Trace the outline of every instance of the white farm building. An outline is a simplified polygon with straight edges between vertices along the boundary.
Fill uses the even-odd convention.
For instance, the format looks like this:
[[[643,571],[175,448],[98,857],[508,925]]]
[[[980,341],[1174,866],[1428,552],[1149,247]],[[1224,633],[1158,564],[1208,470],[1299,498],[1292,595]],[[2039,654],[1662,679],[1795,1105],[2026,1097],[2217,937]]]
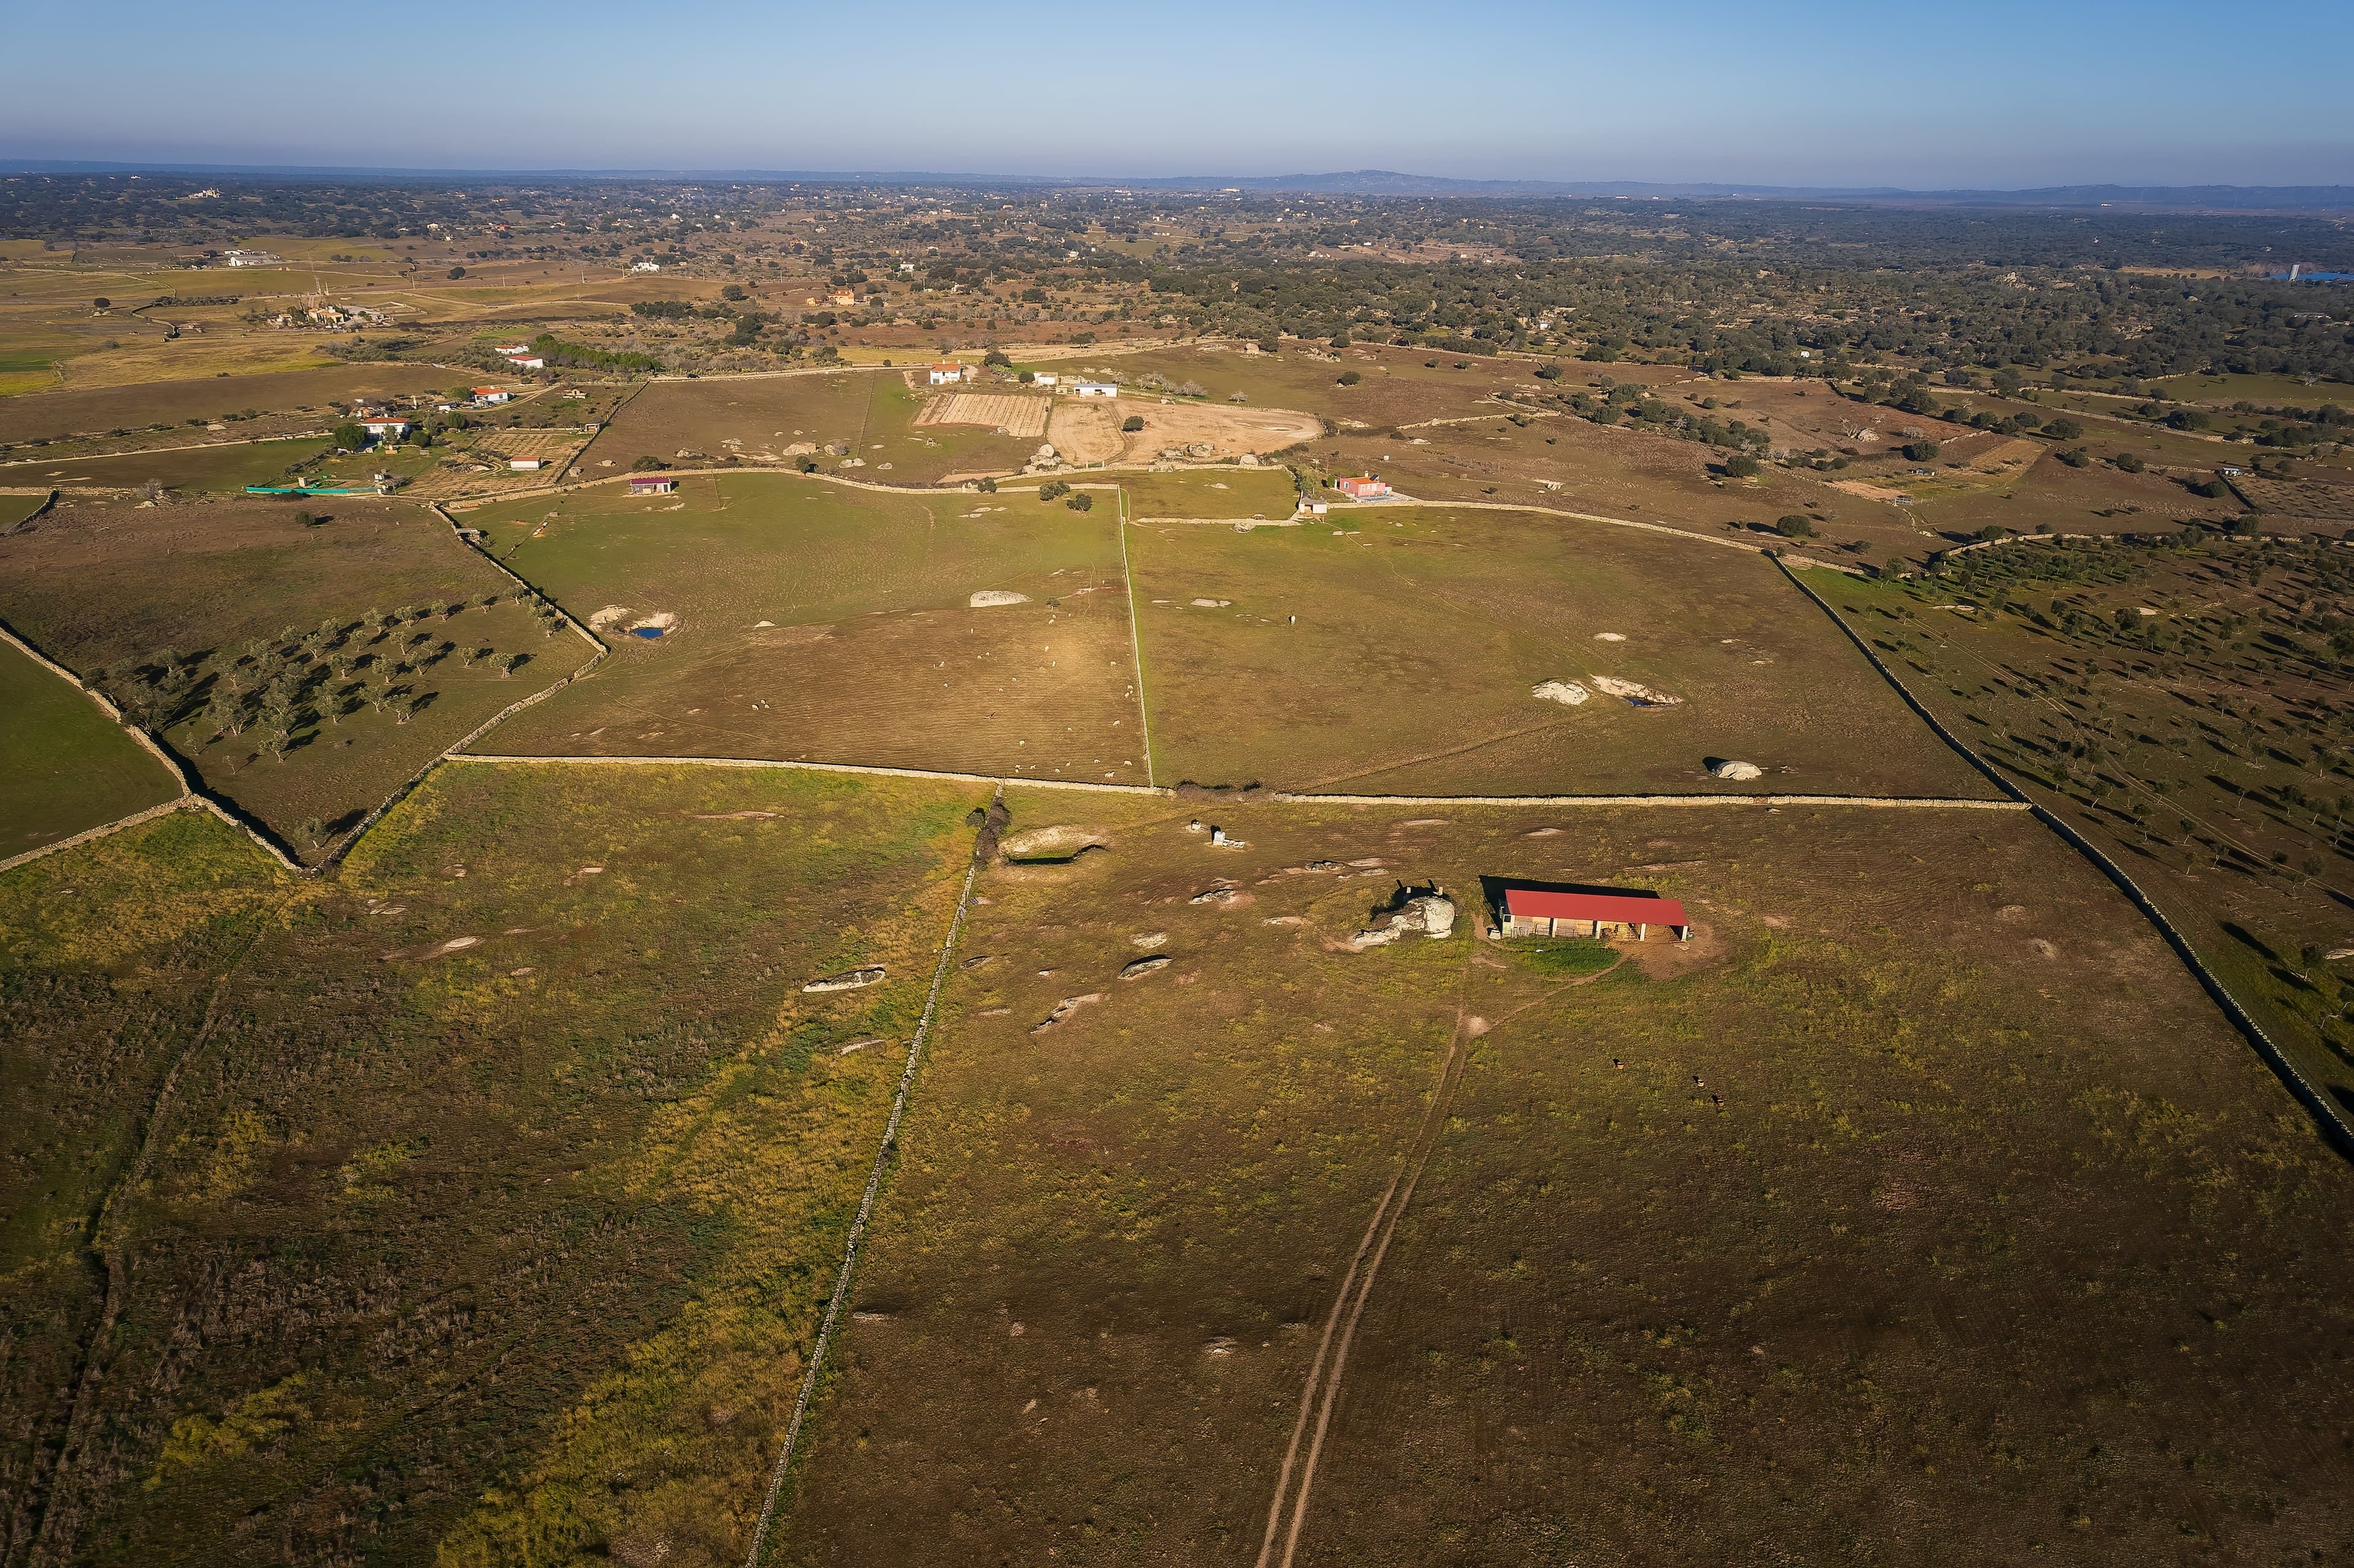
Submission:
[[[1118,398],[1119,388],[1117,383],[1088,381],[1074,382],[1071,389],[1074,396],[1083,398]]]

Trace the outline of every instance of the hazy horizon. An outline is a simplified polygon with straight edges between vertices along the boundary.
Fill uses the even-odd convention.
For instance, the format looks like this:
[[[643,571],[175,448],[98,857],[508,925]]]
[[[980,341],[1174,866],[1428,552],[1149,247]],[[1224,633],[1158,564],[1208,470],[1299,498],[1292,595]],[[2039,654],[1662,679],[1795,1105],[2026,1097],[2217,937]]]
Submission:
[[[1124,172],[1020,172],[989,169],[776,168],[737,166],[385,165],[196,161],[177,159],[9,158],[0,154],[0,173],[15,176],[86,173],[176,174],[196,179],[207,176],[418,179],[514,178],[581,179],[939,182],[979,185],[998,181],[1045,186],[1096,187],[1129,184],[1161,188],[1223,179],[1245,179],[1257,194],[1294,194],[1290,187],[1267,184],[1291,179],[1333,181],[1360,176],[1472,185],[1693,191],[1917,195],[2031,193],[2039,190],[2354,189],[2354,178],[2308,182],[2148,182],[2109,179],[2051,182],[2037,185],[1935,185],[1900,182],[1793,183],[1734,181],[1704,178],[1638,180],[1610,175],[1557,176],[1437,175],[1426,171],[1386,168],[1297,169],[1267,174],[1208,169],[1180,175],[1140,175]]]
[[[417,171],[969,171],[978,177],[1134,179],[1384,169],[1447,178],[2001,190],[2074,184],[2287,185],[2354,183],[2354,131],[2345,123],[2339,64],[2354,38],[2354,14],[2306,16],[2295,48],[2267,54],[2261,95],[2221,93],[2207,16],[2184,5],[1980,5],[1964,25],[1922,30],[1855,3],[1755,6],[1707,0],[1667,16],[1502,0],[1454,12],[1443,26],[1389,0],[1348,9],[1275,12],[1214,0],[1178,25],[1146,16],[1095,15],[1076,37],[1006,27],[937,0],[918,0],[884,20],[804,6],[763,9],[698,0],[652,17],[606,0],[507,5],[472,17],[458,44],[356,26],[344,46],[318,35],[315,11],[266,0],[194,29],[153,0],[123,0],[101,8],[37,0],[18,9],[18,58],[60,63],[23,79],[0,110],[0,158]],[[102,26],[103,63],[80,64]]]

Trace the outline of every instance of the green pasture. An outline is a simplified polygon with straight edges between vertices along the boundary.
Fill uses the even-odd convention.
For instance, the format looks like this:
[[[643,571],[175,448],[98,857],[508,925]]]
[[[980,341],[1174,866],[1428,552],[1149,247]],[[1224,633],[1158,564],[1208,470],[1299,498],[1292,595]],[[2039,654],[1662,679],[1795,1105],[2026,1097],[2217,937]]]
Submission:
[[[14,855],[169,800],[181,792],[164,767],[81,692],[10,644],[0,641],[0,858]]]

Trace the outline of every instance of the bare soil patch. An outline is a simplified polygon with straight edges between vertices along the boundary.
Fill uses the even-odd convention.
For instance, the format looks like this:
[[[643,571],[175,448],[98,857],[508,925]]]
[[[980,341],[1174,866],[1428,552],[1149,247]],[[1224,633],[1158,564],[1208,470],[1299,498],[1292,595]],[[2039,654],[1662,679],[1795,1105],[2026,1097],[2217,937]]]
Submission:
[[[1045,435],[1053,397],[1033,394],[980,394],[960,392],[934,396],[928,400],[915,422],[917,427],[943,425],[968,425],[992,428],[1012,438],[1034,439]]]

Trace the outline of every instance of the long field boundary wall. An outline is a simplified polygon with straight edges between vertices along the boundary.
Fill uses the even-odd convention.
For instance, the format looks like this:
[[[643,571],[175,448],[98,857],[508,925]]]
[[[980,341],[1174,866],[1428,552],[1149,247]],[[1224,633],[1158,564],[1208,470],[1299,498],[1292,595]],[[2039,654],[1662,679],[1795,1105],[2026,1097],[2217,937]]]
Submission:
[[[191,779],[179,763],[140,726],[127,721],[118,707],[102,693],[27,641],[4,622],[0,622],[0,638],[47,670],[72,685],[115,724],[125,731],[161,764],[178,787],[183,797],[195,792]]]
[[[986,828],[978,835],[960,897],[943,941],[923,1009],[910,1043],[885,1128],[849,1233],[837,1280],[822,1319],[753,1531],[746,1568],[758,1567],[801,1431],[814,1397],[832,1332],[854,1277],[859,1250],[885,1176],[896,1151],[898,1132],[961,927],[970,906],[974,885],[991,839]]]
[[[1832,621],[1911,707],[1948,745],[2094,865],[2146,917],[2234,1027],[2316,1121],[2321,1133],[2342,1156],[2354,1160],[2354,1124],[2303,1074],[2200,956],[2185,936],[2140,885],[2115,861],[2057,813],[2029,798],[1929,712],[1864,639],[1823,598],[1785,566],[1785,574]]]
[[[1132,665],[1135,673],[1140,730],[1147,756],[1148,785],[1157,783],[1151,741],[1140,635],[1128,541],[1130,521],[1128,516],[1128,495],[1124,487],[1117,487],[1117,527],[1131,633]]]
[[[657,767],[702,767],[748,769],[786,769],[843,775],[907,779],[915,780],[1034,788],[1094,793],[1172,799],[1178,792],[1167,787],[1105,784],[1020,776],[1006,777],[931,769],[779,759],[645,756],[560,756],[462,753],[453,749],[441,759],[455,763]]]
[[[283,869],[301,874],[305,870],[291,859],[267,834],[197,787],[177,759],[140,726],[130,723],[104,694],[26,641],[4,623],[0,623],[0,638],[78,690],[113,723],[125,731],[162,765],[179,790],[175,800],[1,861],[0,871],[143,823],[178,810],[205,810],[244,833]]]
[[[1722,794],[1476,797],[1355,795],[1274,792],[1272,800],[1287,804],[1442,807],[1452,806],[1519,807],[1680,807],[1734,806],[1776,808],[1789,807],[1853,807],[1892,809],[2023,810],[2030,809],[2024,800],[1965,798]]]
[[[609,646],[552,599],[468,538],[467,532],[437,503],[429,508],[448,524],[460,543],[531,596],[545,602],[592,650],[588,662],[546,687],[527,694],[500,710],[430,760],[376,806],[323,857],[320,871],[338,863],[355,848],[362,836],[418,788],[435,768],[476,742],[501,723],[592,673],[610,652]]]
[[[1401,507],[1447,508],[1529,514],[1649,532],[1714,547],[1768,556],[1783,546],[1763,546],[1745,540],[1717,537],[1688,528],[1551,507],[1538,503],[1454,501],[1399,496],[1362,505],[1364,510]],[[968,493],[962,487],[899,485],[851,478],[837,471],[803,472],[783,465],[749,465],[665,468],[663,471],[673,478],[769,474],[915,499],[946,497]],[[594,487],[624,483],[631,475],[620,473],[472,497],[453,497],[449,503],[472,506],[568,493]],[[1226,520],[1137,518],[1132,523],[1249,524],[1259,527],[1285,525],[1297,518]],[[1861,577],[1860,567],[1805,556],[1790,558],[1800,569],[1819,569]],[[1090,465],[1086,471],[1108,475],[1152,472],[1161,464]],[[1174,472],[1248,472],[1227,463],[1181,464]],[[1076,489],[1125,489],[1114,480],[1107,483],[1085,482]],[[1038,476],[1007,474],[990,476],[1001,482]],[[438,512],[445,503],[432,503]]]
[[[1225,802],[1236,810],[1265,804],[1319,806],[1562,808],[1764,807],[1852,807],[1872,809],[2022,811],[2031,809],[2025,800],[1735,794],[1515,796],[1511,797],[1347,795],[1269,791],[1254,798],[1231,798]],[[627,767],[701,767],[749,769],[779,769],[1175,800],[1188,798],[1188,790],[1174,787],[1108,784],[1024,776],[1000,776],[933,769],[779,759],[671,756],[527,755],[468,752],[453,747],[441,760],[456,763]]]
[[[58,502],[61,493],[56,486],[46,487],[46,496],[41,504],[5,530],[0,530],[0,536],[6,536],[26,528],[54,507]],[[20,488],[0,485],[0,493],[43,493],[43,487],[27,487]],[[0,478],[5,478],[5,473],[0,473]]]
[[[88,829],[42,846],[0,860],[0,874],[18,866],[141,824],[171,813],[198,808],[197,797],[183,796],[105,824]]]

